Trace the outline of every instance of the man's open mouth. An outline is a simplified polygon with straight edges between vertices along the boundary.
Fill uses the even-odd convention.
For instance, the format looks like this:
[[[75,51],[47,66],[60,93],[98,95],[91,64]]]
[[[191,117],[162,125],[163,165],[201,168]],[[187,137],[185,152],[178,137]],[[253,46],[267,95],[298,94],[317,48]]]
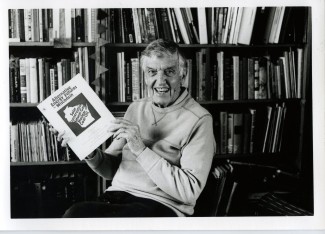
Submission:
[[[168,87],[165,87],[161,88],[154,88],[155,92],[157,92],[159,94],[164,94],[168,92],[169,92],[170,89]]]

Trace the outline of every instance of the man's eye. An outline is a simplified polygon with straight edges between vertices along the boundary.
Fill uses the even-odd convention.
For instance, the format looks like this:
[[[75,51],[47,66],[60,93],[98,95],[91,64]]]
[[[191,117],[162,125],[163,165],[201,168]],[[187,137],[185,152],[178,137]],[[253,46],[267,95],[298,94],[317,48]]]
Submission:
[[[176,73],[175,69],[167,69],[166,71],[165,69],[165,73],[167,76],[171,76],[175,75],[175,71]]]
[[[149,76],[153,76],[156,75],[157,71],[153,70],[148,70],[148,74]]]

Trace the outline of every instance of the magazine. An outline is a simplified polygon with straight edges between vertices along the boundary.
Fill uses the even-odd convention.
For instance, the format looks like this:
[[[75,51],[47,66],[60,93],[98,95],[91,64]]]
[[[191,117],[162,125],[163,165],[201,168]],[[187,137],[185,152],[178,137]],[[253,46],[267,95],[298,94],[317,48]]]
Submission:
[[[52,94],[37,106],[41,112],[55,129],[59,132],[65,131],[65,134],[69,139],[67,143],[81,161],[98,147],[112,135],[108,130],[112,120],[115,118],[80,74],[78,74]]]

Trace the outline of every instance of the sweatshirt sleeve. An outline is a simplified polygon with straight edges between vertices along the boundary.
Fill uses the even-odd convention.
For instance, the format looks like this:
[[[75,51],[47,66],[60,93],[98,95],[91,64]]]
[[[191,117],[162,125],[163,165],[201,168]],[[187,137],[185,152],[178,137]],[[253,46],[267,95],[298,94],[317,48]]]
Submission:
[[[102,177],[108,180],[112,179],[120,163],[121,159],[120,154],[121,156],[122,149],[125,144],[126,143],[122,140],[114,140],[108,148],[107,148],[104,153],[101,149],[96,149],[93,157],[89,159],[85,159],[86,162],[93,171]]]
[[[182,154],[180,162],[180,167],[171,164],[166,160],[148,148],[145,149],[137,158],[137,160],[157,186],[166,193],[185,204],[195,204],[197,198],[198,198],[206,183],[215,151],[215,141],[213,133],[212,119],[211,115],[205,115],[198,120],[181,152]]]

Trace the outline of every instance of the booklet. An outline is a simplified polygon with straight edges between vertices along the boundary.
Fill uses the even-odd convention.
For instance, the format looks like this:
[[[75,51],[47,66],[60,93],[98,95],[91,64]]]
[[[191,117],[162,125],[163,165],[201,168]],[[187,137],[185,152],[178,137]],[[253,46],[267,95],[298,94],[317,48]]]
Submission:
[[[52,94],[37,106],[40,111],[57,131],[61,132],[65,131],[65,135],[70,139],[67,143],[81,161],[109,138],[112,134],[108,132],[108,129],[111,124],[111,120],[116,119],[80,74],[78,74]]]

